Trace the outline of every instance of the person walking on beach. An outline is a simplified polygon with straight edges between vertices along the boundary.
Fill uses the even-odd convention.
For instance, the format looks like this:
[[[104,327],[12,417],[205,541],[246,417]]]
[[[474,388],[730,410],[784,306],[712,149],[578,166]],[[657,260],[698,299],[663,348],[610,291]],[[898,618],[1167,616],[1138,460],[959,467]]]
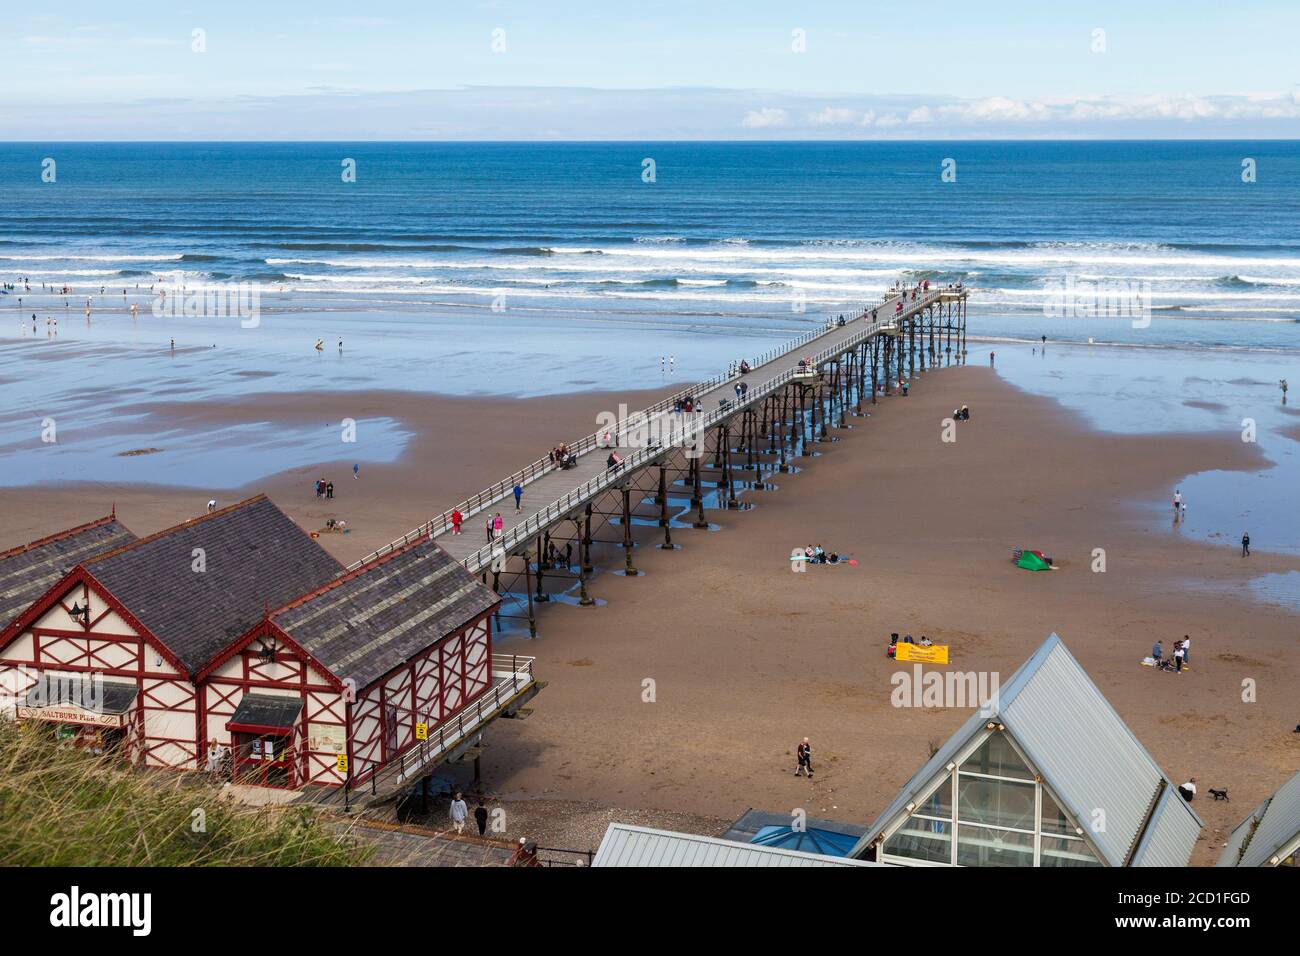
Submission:
[[[492,520],[494,536],[498,537],[503,535],[504,525],[503,518],[501,513],[496,513]]]
[[[480,798],[474,811],[474,815],[480,837],[485,836],[488,817],[488,812],[482,799]]]
[[[797,747],[797,764],[795,776],[803,775],[805,772],[810,781],[813,776],[813,769],[811,763],[812,748],[806,736]]]
[[[461,793],[457,792],[453,800],[450,805],[449,812],[454,829],[459,834],[463,833],[468,812],[468,807]]]
[[[1173,497],[1173,508],[1176,517],[1182,512],[1182,497],[1180,489],[1176,491]]]
[[[516,482],[513,487],[513,494],[515,499],[517,512],[521,510],[521,502],[523,494],[522,486]]]
[[[1185,661],[1185,651],[1181,642],[1176,642],[1175,647],[1174,655],[1176,672],[1181,673],[1182,668]]]
[[[1244,532],[1241,539],[1242,549],[1242,557],[1249,556],[1250,554],[1250,537],[1248,532]]]
[[[325,484],[325,499],[334,499],[334,486],[331,480]]]
[[[993,366],[995,363],[995,354],[992,350],[990,353],[990,366]]]
[[[458,535],[462,533],[463,514],[458,510],[453,510],[451,518],[453,529],[453,534]]]
[[[353,470],[354,479],[359,479],[359,463],[354,463]]]
[[[1183,658],[1184,663],[1190,664],[1190,635],[1185,635],[1182,642]]]

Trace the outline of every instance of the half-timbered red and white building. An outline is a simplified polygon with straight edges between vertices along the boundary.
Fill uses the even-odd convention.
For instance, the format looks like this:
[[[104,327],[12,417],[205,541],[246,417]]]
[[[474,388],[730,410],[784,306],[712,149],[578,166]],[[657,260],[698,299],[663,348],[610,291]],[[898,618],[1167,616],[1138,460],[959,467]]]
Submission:
[[[501,599],[426,536],[396,548],[348,572],[264,496],[259,496],[139,540],[111,516],[0,555],[0,691],[9,688],[7,716],[43,722],[78,740],[95,733],[97,747],[115,747],[134,764],[179,769],[203,768],[210,746],[231,758],[222,764],[237,783],[294,788],[363,783],[394,762],[402,762],[394,787],[408,778],[410,750],[421,747],[420,769],[469,747],[489,720],[514,714],[537,690],[529,658],[505,658],[494,673],[491,619]]]
[[[194,677],[200,668],[261,617],[265,607],[285,602],[338,576],[343,568],[264,496],[259,496],[139,540],[111,520],[92,527],[107,544],[97,548],[89,525],[0,556],[0,579],[20,578],[25,564],[32,576],[54,581],[0,632],[0,673],[5,674],[13,715],[21,720],[40,720],[59,726],[99,726],[132,764],[190,770],[200,761],[198,697]],[[105,714],[100,700],[124,707],[117,714]],[[37,551],[53,552],[39,566],[31,565]]]
[[[273,611],[199,673],[207,738],[231,747],[238,773],[250,782],[296,786],[360,783],[422,741],[436,737],[440,728],[480,698],[492,685],[491,616],[501,600],[426,536],[394,550]]]

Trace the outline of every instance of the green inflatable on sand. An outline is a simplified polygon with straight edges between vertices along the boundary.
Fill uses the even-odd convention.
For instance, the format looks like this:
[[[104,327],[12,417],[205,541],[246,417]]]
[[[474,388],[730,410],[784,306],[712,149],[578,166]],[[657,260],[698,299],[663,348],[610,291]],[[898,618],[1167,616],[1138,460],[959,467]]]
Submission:
[[[1051,570],[1051,565],[1036,553],[1025,551],[1019,558],[1016,563],[1019,568],[1035,571]]]

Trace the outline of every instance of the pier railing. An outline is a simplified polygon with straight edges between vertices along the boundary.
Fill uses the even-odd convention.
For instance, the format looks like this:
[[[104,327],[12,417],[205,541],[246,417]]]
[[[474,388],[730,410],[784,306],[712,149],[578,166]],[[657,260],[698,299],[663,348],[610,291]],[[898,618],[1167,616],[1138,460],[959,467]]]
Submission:
[[[742,399],[709,412],[697,413],[663,441],[651,439],[647,446],[632,453],[621,465],[587,481],[513,528],[504,531],[501,537],[467,556],[461,563],[471,572],[477,572],[491,565],[494,560],[502,560],[516,548],[599,495],[618,486],[629,473],[649,465],[674,447],[691,447],[709,428],[793,381],[796,369],[791,367],[765,383],[750,390]],[[890,326],[898,319],[904,319],[938,300],[941,292],[936,290],[917,299],[914,304],[862,328],[851,336],[811,357],[812,366],[817,367],[851,349]]]
[[[517,483],[522,487],[556,469],[559,465],[549,457],[538,460],[461,502],[348,566],[352,570],[424,536],[445,533],[453,529],[452,515],[457,512],[467,519],[506,497]],[[705,394],[737,376],[729,371],[682,389],[619,421],[611,428],[587,436],[567,445],[572,454],[579,456],[604,445],[604,435],[610,434],[610,445],[618,445],[619,438],[640,429],[651,417],[675,408],[678,402]],[[826,325],[815,328],[756,357],[751,364],[755,370],[772,361],[785,357],[837,327],[837,320],[830,320]],[[846,324],[865,319],[871,312],[880,310],[901,297],[905,304],[911,291],[891,291],[875,304],[864,306],[846,320]],[[902,315],[907,316],[924,307],[940,300],[945,290],[936,288],[904,308]],[[766,385],[746,401],[751,401],[770,392]],[[891,315],[876,324],[880,328],[896,315]],[[876,333],[877,328],[860,335],[864,338]]]

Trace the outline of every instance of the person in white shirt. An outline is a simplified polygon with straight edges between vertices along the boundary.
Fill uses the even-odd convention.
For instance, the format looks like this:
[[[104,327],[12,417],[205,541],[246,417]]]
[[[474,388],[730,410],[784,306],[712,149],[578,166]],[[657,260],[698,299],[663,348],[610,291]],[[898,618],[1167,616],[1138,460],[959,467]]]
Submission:
[[[1187,802],[1192,802],[1196,792],[1195,778],[1191,777],[1189,780],[1178,788],[1179,792]]]
[[[1182,642],[1183,659],[1185,663],[1190,663],[1190,637],[1186,634]]]
[[[450,805],[450,816],[454,828],[457,833],[463,833],[468,813],[468,807],[461,793],[457,792],[454,799]]]

